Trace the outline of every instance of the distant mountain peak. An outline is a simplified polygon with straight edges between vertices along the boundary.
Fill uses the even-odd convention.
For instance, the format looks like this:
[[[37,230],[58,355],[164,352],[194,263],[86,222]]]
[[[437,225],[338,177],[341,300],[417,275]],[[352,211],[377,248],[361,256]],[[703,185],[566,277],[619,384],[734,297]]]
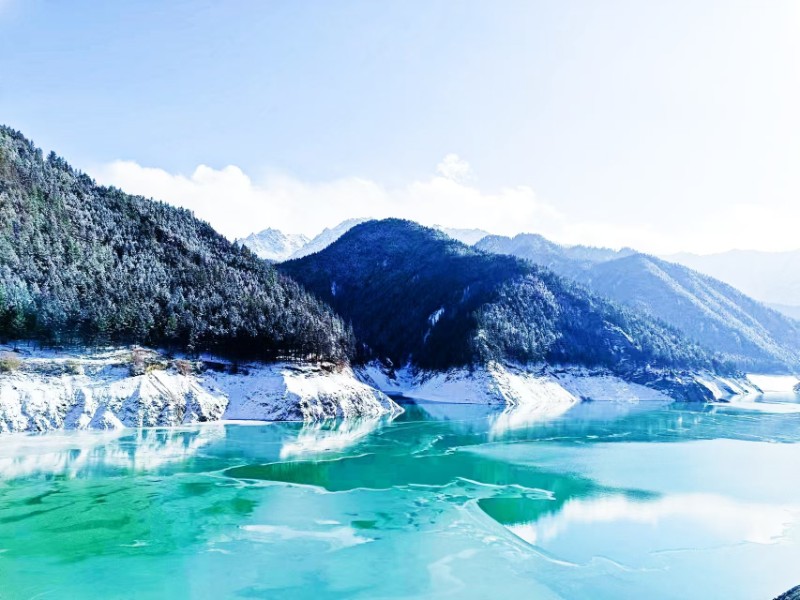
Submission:
[[[309,238],[301,234],[286,234],[274,228],[268,228],[256,233],[254,233],[244,238],[237,239],[236,243],[247,247],[262,259],[278,262],[288,259],[292,254],[300,249],[309,242]]]
[[[370,220],[366,218],[350,218],[331,228],[326,228],[320,233],[290,255],[286,259],[298,259],[320,251],[339,239],[343,235],[353,227]]]

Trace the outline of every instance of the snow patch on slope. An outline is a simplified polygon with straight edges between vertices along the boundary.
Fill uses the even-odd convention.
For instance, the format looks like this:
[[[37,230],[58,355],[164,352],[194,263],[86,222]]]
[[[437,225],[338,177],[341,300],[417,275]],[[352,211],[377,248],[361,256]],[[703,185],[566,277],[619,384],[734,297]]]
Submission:
[[[72,375],[64,374],[57,376],[36,373],[18,372],[0,376],[0,432],[19,431],[45,431],[57,429],[118,429],[124,427],[172,426],[220,419],[227,403],[225,398],[217,396],[202,388],[194,378],[166,372],[154,372],[132,377],[124,369],[113,368],[99,375]]]
[[[707,374],[700,374],[695,376],[696,381],[707,388],[712,394],[715,400],[723,400],[733,396],[752,395],[760,394],[765,391],[748,378],[742,379],[736,379]]]
[[[328,372],[315,366],[305,366],[282,364],[251,371],[249,375],[231,375],[224,373],[210,373],[205,376],[205,384],[230,399],[224,414],[224,419],[283,421],[313,421],[336,418],[373,417],[402,412],[401,408],[383,393],[358,380],[350,368],[345,368],[337,372]]]
[[[431,326],[435,326],[445,311],[444,307],[441,307],[435,311],[429,316],[428,321]]]
[[[328,369],[317,365],[251,364],[239,369],[236,373],[207,370],[202,373],[181,374],[163,364],[158,368],[136,375],[131,375],[130,351],[124,349],[105,353],[62,355],[46,352],[26,353],[19,369],[11,373],[0,374],[0,433],[19,431],[47,431],[61,429],[119,429],[125,427],[175,426],[223,419],[312,421],[330,418],[374,417],[403,411],[384,394],[358,380],[351,369]]]
[[[374,362],[360,370],[359,375],[363,381],[390,394],[401,395],[430,402],[441,402],[509,406],[526,406],[544,416],[563,413],[582,401],[607,401],[616,403],[667,402],[687,398],[686,390],[698,387],[704,390],[702,397],[709,400],[722,400],[738,395],[761,393],[758,388],[746,380],[727,378],[707,373],[694,374],[675,378],[668,385],[651,375],[652,386],[625,380],[607,371],[573,366],[557,367],[542,365],[527,367],[491,363],[485,367],[454,369],[444,372],[416,371],[408,367],[391,371]]]
[[[444,372],[415,372],[408,367],[391,373],[374,362],[361,371],[364,380],[388,393],[397,394],[433,402],[503,405],[535,404],[568,408],[584,399],[626,401],[632,402],[670,399],[663,393],[639,384],[628,382],[605,372],[594,372],[577,367],[560,369],[550,368],[543,365],[531,368],[491,363],[487,366],[471,369],[454,369]]]

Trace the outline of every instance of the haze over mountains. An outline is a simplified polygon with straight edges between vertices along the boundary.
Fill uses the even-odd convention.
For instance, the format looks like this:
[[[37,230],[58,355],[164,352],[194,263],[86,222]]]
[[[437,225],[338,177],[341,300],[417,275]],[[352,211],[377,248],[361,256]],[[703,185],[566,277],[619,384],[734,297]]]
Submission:
[[[651,315],[677,328],[706,348],[725,353],[743,368],[759,369],[796,368],[800,363],[800,323],[761,304],[725,283],[682,266],[628,249],[618,251],[584,247],[562,247],[536,235],[527,234],[509,238],[490,236],[483,239],[475,246],[487,251],[514,255],[547,267],[559,274],[579,282],[601,295]]]
[[[663,257],[668,260],[679,263],[722,280],[758,300],[766,303],[794,318],[800,318],[800,250],[784,252],[762,252],[750,250],[733,250],[728,252],[706,255],[700,255],[685,253]]]

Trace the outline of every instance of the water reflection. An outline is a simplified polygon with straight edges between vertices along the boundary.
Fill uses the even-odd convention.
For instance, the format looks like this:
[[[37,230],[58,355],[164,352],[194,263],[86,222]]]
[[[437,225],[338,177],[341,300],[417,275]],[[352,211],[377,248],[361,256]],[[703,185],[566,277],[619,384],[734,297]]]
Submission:
[[[744,543],[767,544],[777,543],[800,517],[800,506],[744,502],[722,496],[698,493],[694,494],[676,494],[659,497],[635,498],[620,494],[585,498],[577,497],[569,499],[554,511],[546,501],[521,497],[511,504],[500,497],[480,500],[481,508],[517,536],[529,543],[540,547],[564,560],[583,564],[598,555],[631,567],[647,566],[651,553],[716,547]],[[608,543],[613,538],[617,543]]]
[[[800,414],[737,405],[676,405],[597,401],[578,404],[562,415],[440,403],[411,405],[398,418],[324,423],[221,424],[178,429],[6,437],[0,445],[0,580],[12,596],[115,597],[120,579],[136,587],[137,597],[453,597],[622,598],[769,597],[791,587],[800,552],[800,483]]]
[[[334,452],[341,452],[356,445],[381,426],[390,423],[393,419],[392,415],[382,417],[305,423],[298,433],[296,437],[287,439],[283,444],[280,451],[280,459],[291,459]]]
[[[490,415],[490,425],[489,430],[490,438],[497,440],[503,439],[509,433],[523,429],[528,429],[539,424],[560,420],[573,426],[580,423],[600,422],[609,423],[644,412],[664,410],[672,401],[656,400],[638,402],[603,400],[601,401],[582,401],[565,408],[559,407],[559,410],[547,410],[538,405],[522,404],[506,408],[501,412]]]
[[[114,471],[128,471],[133,472],[150,471],[169,464],[180,463],[197,454],[200,449],[226,437],[223,424],[215,423],[188,429],[147,429],[135,430],[123,429],[104,432],[87,431],[59,432],[42,435],[17,434],[5,436],[0,447],[0,479],[13,479],[38,475],[77,477],[84,477]]]

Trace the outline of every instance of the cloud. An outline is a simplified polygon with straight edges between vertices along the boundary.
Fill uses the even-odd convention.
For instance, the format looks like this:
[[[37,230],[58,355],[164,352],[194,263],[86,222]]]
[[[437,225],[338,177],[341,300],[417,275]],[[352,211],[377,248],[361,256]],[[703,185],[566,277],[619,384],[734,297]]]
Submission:
[[[100,184],[117,186],[127,192],[160,199],[191,210],[230,238],[241,237],[268,227],[311,236],[348,218],[358,217],[377,218],[396,217],[410,219],[424,224],[460,228],[480,228],[502,236],[533,231],[560,243],[618,247],[628,246],[651,253],[663,254],[681,251],[712,252],[738,247],[771,250],[790,249],[797,246],[796,224],[800,218],[800,209],[773,210],[754,204],[734,205],[722,214],[713,212],[688,215],[673,231],[663,223],[623,223],[613,214],[603,221],[591,221],[574,214],[567,214],[554,204],[541,199],[529,185],[510,186],[490,191],[481,189],[475,184],[469,163],[455,154],[447,154],[430,177],[391,188],[369,179],[353,177],[314,183],[302,181],[289,175],[272,173],[257,183],[238,167],[231,165],[218,170],[201,164],[190,175],[176,174],[157,168],[144,167],[133,161],[117,161],[88,170]]]
[[[144,167],[132,161],[117,161],[88,170],[98,183],[116,186],[128,192],[160,199],[191,210],[229,237],[240,237],[259,229],[274,227],[290,232],[312,235],[349,217],[387,218],[396,217],[411,219],[428,225],[439,224],[452,227],[480,227],[499,234],[513,234],[523,230],[551,230],[565,219],[554,207],[539,200],[531,187],[517,186],[486,192],[464,182],[470,175],[470,164],[451,153],[438,166],[436,175],[395,188],[389,188],[371,180],[353,177],[318,183],[304,182],[286,175],[272,174],[257,184],[237,166],[215,169],[201,164],[189,175],[173,174],[161,169]]]
[[[460,182],[469,181],[472,177],[471,168],[468,162],[462,159],[456,154],[451,153],[445,156],[443,160],[437,166],[437,173],[447,179]]]

